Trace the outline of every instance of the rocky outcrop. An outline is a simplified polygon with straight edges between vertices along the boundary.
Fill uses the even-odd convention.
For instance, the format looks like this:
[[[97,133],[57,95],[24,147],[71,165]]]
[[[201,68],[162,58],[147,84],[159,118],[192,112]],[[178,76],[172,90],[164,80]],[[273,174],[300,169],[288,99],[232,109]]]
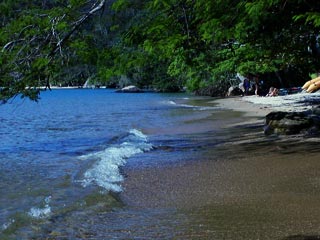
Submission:
[[[121,93],[139,93],[143,92],[141,89],[133,85],[129,85],[131,86],[128,86],[116,91],[116,92]]]
[[[301,112],[273,112],[269,113],[266,117],[266,121],[264,129],[264,133],[267,135],[274,134],[283,134],[287,135],[294,134],[302,134],[311,135],[316,136],[314,135],[320,136],[320,105],[310,110]]]

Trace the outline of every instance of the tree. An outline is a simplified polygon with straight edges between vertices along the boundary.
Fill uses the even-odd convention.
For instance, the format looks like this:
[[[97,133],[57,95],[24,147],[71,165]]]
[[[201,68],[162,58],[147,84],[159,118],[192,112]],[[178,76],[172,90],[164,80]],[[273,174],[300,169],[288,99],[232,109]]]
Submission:
[[[18,2],[4,1],[0,5],[1,13],[0,44],[1,48],[0,65],[0,99],[6,100],[19,94],[37,100],[40,86],[50,87],[50,83],[65,83],[82,81],[90,77],[93,81],[104,82],[110,85],[120,85],[123,78],[141,87],[151,86],[160,90],[168,91],[177,90],[186,87],[191,91],[198,91],[204,88],[227,86],[226,82],[232,80],[237,73],[266,76],[272,73],[286,86],[295,85],[307,80],[309,73],[319,72],[319,50],[320,6],[317,1],[307,0],[253,0],[249,1],[233,0],[215,0],[211,1],[199,0],[116,0],[112,1],[56,0],[23,0]],[[99,16],[93,14],[104,9]]]
[[[319,4],[314,1],[289,1],[275,0],[271,1],[259,0],[255,1],[213,1],[205,2],[199,1],[197,13],[202,13],[199,17],[204,20],[200,24],[200,30],[207,46],[210,46],[213,51],[209,51],[213,61],[210,69],[215,79],[227,72],[239,72],[245,75],[251,73],[255,74],[278,73],[294,70],[296,74],[300,74],[300,82],[305,81],[309,73],[318,71],[319,67],[319,57],[314,54],[315,51],[308,51],[308,47],[315,47],[314,39],[319,33],[319,27],[315,24],[310,24],[312,19],[305,22],[299,20],[309,16],[308,11],[319,12]]]
[[[4,2],[1,6],[4,10],[8,9],[2,17],[2,23],[0,31],[0,44],[1,48],[0,63],[1,64],[0,71],[1,76],[0,83],[1,88],[0,93],[0,100],[5,102],[9,99],[18,95],[22,97],[28,97],[33,100],[37,100],[41,88],[50,89],[50,82],[58,71],[59,66],[69,61],[69,55],[64,50],[72,37],[86,22],[89,18],[104,7],[106,0],[94,1],[73,0],[69,1],[56,0],[48,1],[23,1],[18,3]],[[13,11],[16,15],[11,15]]]

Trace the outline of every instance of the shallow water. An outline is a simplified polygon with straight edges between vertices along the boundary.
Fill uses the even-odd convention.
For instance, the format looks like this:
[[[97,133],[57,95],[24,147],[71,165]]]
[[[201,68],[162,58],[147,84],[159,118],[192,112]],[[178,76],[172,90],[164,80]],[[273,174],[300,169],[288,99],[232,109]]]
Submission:
[[[265,137],[262,132],[263,118],[254,123],[232,124],[252,119],[238,112],[226,111],[213,104],[211,99],[194,97],[183,94],[116,94],[109,90],[96,90],[60,90],[43,93],[40,103],[16,102],[0,107],[1,136],[4,140],[0,148],[0,238],[5,239],[286,239],[315,239],[320,233],[319,214],[320,186],[319,141],[295,136],[288,138],[273,136]]]
[[[210,106],[207,110],[200,106],[192,106],[185,103],[190,96],[183,94],[117,94],[110,90],[57,90],[43,93],[41,101],[37,103],[16,99],[8,104],[0,106],[0,134],[2,141],[0,147],[0,229],[2,237],[30,238],[43,222],[64,218],[71,214],[82,214],[101,205],[109,210],[122,204],[118,197],[108,195],[109,191],[122,192],[121,184],[125,181],[125,174],[122,169],[128,162],[132,166],[140,167],[145,166],[156,166],[177,161],[175,150],[165,151],[166,159],[159,156],[151,159],[146,157],[148,152],[154,152],[158,149],[169,148],[193,148],[193,144],[187,133],[197,131],[183,122],[209,116],[216,107]],[[180,155],[186,154],[182,151]]]

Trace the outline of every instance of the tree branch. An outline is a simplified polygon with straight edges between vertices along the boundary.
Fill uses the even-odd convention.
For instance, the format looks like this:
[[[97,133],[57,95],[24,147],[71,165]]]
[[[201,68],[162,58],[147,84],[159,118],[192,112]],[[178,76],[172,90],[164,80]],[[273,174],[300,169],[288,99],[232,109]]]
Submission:
[[[47,73],[47,70],[54,60],[56,54],[62,51],[62,49],[66,43],[74,33],[78,31],[81,26],[93,15],[97,12],[104,9],[107,0],[90,0],[86,3],[92,3],[89,9],[78,18],[75,22],[70,24],[71,29],[61,36],[57,30],[58,23],[66,16],[54,17],[50,20],[51,27],[50,25],[49,31],[42,31],[42,29],[37,28],[38,32],[34,35],[28,34],[26,38],[22,37],[26,30],[36,26],[31,24],[22,28],[21,31],[15,34],[16,39],[8,42],[0,49],[0,52],[10,51],[22,42],[20,49],[16,49],[15,56],[11,55],[11,64],[17,68],[17,72],[22,73],[25,69],[32,71],[32,63],[39,58],[47,58],[47,63],[42,65],[36,66],[37,74],[41,73],[41,77],[45,85],[45,89],[50,89],[50,77]],[[2,101],[18,95],[20,92],[23,96],[27,96],[36,100],[38,92],[32,92],[34,89],[39,90],[37,83],[31,83],[36,78],[31,73],[27,72],[26,75],[31,74],[30,76],[23,76],[27,78],[31,77],[30,83],[35,85],[27,89],[22,85],[17,82],[14,82],[8,86],[0,90],[0,101]],[[47,51],[49,47],[49,53]],[[40,15],[45,16],[49,15]]]
[[[4,45],[3,49],[2,47],[2,52],[3,52],[9,49],[10,47],[19,42],[25,41],[25,39],[17,39],[19,40],[15,40],[11,41]]]
[[[61,50],[63,46],[72,35],[73,33],[77,31],[84,22],[90,17],[98,11],[102,9],[103,9],[104,6],[106,2],[106,0],[101,0],[99,4],[97,2],[93,4],[91,10],[84,15],[77,21],[75,23],[73,27],[63,38],[58,41],[56,45],[55,45],[47,56],[48,56],[49,60],[48,64],[50,64],[54,57],[57,52]],[[49,77],[47,77],[46,81],[46,85],[45,89],[49,89],[50,91],[50,84]]]
[[[90,17],[95,13],[103,8],[106,2],[106,0],[101,0],[99,4],[97,5],[98,2],[94,3],[90,11],[88,12],[77,21],[76,20],[75,24],[71,30],[59,41],[51,51],[48,56],[52,58],[56,53],[65,43],[80,26]]]

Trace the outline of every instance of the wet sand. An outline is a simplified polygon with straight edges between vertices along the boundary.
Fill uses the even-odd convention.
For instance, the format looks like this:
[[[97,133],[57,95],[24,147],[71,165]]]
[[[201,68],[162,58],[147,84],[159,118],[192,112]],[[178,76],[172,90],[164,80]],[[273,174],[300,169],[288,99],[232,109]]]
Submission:
[[[126,169],[126,179],[121,197],[125,204],[132,208],[145,209],[172,209],[184,214],[188,220],[183,231],[176,235],[174,239],[317,239],[320,234],[320,166],[319,155],[320,149],[318,139],[304,139],[297,137],[266,139],[260,130],[255,128],[263,125],[263,117],[273,109],[241,101],[238,97],[216,101],[222,108],[240,110],[245,112],[245,116],[236,124],[231,124],[225,128],[238,129],[229,140],[211,149],[204,151],[201,159],[164,166],[136,169]],[[246,135],[248,126],[251,131]]]
[[[275,197],[280,196],[297,194],[296,197],[302,197],[300,194],[320,196],[320,167],[319,156],[316,152],[309,155],[307,159],[297,154],[294,156],[279,156],[279,154],[271,154],[266,157],[262,156],[248,156],[247,158],[216,160],[205,160],[167,167],[151,168],[133,171],[128,173],[128,183],[125,187],[126,194],[124,198],[129,205],[149,207],[169,207],[188,208],[204,206],[212,204],[255,201],[272,199],[271,196]]]
[[[126,186],[126,203],[134,207],[150,209],[176,209],[184,214],[190,222],[186,224],[186,229],[199,228],[192,233],[184,232],[181,239],[194,239],[191,234],[196,234],[201,239],[280,239],[294,235],[317,236],[320,232],[320,210],[319,206],[320,198],[320,179],[319,175],[320,167],[318,154],[313,154],[304,160],[301,156],[280,158],[277,154],[271,155],[267,158],[250,156],[246,159],[239,159],[217,162],[207,161],[168,168],[151,169],[130,173],[131,183]]]

